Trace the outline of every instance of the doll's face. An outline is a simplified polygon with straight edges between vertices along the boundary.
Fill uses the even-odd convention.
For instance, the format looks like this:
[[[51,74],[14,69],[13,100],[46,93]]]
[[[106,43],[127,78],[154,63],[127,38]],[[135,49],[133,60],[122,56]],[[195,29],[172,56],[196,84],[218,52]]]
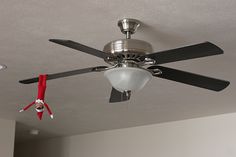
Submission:
[[[44,109],[44,105],[41,103],[36,103],[35,106],[36,109],[39,110],[43,110]]]

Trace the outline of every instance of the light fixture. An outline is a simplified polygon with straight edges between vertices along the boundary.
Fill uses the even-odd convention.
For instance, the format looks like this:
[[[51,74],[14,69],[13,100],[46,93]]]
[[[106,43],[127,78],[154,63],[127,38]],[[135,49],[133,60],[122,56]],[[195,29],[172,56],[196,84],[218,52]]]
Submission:
[[[0,70],[3,70],[7,68],[7,66],[2,64],[0,64]]]
[[[152,78],[152,74],[146,70],[136,67],[119,67],[117,68],[113,68],[108,70],[104,72],[105,77],[107,78],[113,87],[119,91],[123,92],[126,91],[137,91],[143,88],[148,81]]]

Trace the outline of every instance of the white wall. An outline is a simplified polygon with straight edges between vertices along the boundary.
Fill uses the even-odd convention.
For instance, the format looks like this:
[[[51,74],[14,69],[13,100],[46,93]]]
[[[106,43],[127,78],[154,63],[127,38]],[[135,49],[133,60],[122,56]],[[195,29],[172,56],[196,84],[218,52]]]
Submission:
[[[13,157],[14,147],[15,128],[15,121],[9,120],[0,119],[0,157]]]
[[[61,157],[236,157],[236,113],[232,114],[228,114],[209,117],[186,120],[138,127],[100,132],[82,135],[46,140],[35,143],[27,143],[17,146],[17,157],[29,157],[34,155],[34,157],[48,157],[52,156]]]

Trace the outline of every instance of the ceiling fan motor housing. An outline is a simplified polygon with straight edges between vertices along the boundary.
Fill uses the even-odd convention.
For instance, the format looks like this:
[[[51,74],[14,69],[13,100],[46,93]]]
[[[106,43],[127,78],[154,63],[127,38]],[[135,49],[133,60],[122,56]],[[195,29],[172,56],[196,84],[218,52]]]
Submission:
[[[147,42],[141,40],[133,39],[120,39],[118,40],[112,41],[105,45],[103,51],[107,53],[110,53],[119,58],[120,57],[122,57],[124,59],[135,59],[143,55],[151,53],[153,50],[151,44],[150,44]]]
[[[103,51],[107,53],[111,53],[116,59],[126,60],[135,60],[141,56],[145,55],[146,54],[152,53],[153,51],[151,44],[145,41],[135,39],[131,39],[131,34],[134,34],[139,26],[140,26],[140,21],[134,19],[124,18],[126,19],[119,20],[117,25],[118,25],[122,33],[126,35],[126,39],[120,39],[113,41],[112,41],[105,45]],[[111,64],[112,64],[112,60],[108,60],[110,59],[104,61],[106,61],[107,62]]]

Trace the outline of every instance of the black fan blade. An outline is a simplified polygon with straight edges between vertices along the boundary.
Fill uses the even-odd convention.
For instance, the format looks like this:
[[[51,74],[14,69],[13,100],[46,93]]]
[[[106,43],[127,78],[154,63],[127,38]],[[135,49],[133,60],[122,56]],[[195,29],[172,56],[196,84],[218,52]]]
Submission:
[[[194,86],[211,90],[216,91],[220,91],[227,87],[230,83],[229,81],[221,80],[200,75],[187,72],[174,69],[160,66],[152,66],[147,69],[157,69],[161,70],[162,73],[156,76],[158,77],[174,81],[179,82],[190,85]]]
[[[160,64],[173,62],[178,61],[191,59],[209,56],[223,54],[223,50],[221,49],[217,46],[209,42],[205,42],[203,43],[197,44],[179,48],[169,50],[158,52],[145,55],[140,58],[142,60],[146,57],[156,60],[156,64]]]
[[[48,74],[47,76],[47,80],[55,79],[65,77],[81,74],[92,72],[97,72],[105,70],[105,69],[109,67],[103,66],[99,66],[97,67],[93,67],[81,69],[69,71],[58,73],[52,74]],[[27,79],[19,81],[20,83],[25,84],[29,84],[38,82],[38,77],[34,77],[36,78]]]
[[[103,59],[107,59],[106,58],[111,56],[111,55],[102,51],[86,46],[76,42],[70,40],[54,39],[49,39],[49,41],[65,46],[70,48],[84,52],[91,55],[99,57]]]
[[[126,101],[130,99],[131,93],[130,91],[124,92],[123,93],[119,91],[114,88],[112,88],[112,89],[109,102],[112,103]]]

